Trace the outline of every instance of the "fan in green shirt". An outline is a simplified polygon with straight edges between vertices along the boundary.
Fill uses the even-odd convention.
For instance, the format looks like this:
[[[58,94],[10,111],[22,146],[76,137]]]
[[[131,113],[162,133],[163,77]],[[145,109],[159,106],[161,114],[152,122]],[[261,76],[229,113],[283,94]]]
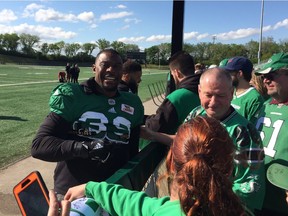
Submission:
[[[287,143],[288,139],[288,135],[287,131],[288,127],[288,84],[287,86],[288,78],[288,53],[277,53],[270,58],[261,68],[259,71],[256,71],[256,75],[261,75],[269,96],[271,96],[271,101],[265,104],[259,118],[256,126],[260,133],[263,142],[265,154],[265,168],[266,170],[275,163],[279,163],[288,166],[288,147]],[[288,206],[286,202],[286,194],[284,189],[276,187],[267,181],[266,188],[266,193],[262,211],[262,216],[271,215],[278,215],[276,216],[288,215]],[[286,179],[287,183],[288,179]]]
[[[256,209],[261,209],[262,207],[265,191],[265,179],[263,155],[263,149],[261,139],[254,125],[242,116],[231,106],[231,102],[233,95],[232,81],[229,72],[221,68],[213,68],[213,69],[205,71],[200,78],[199,93],[201,104],[202,105],[191,111],[186,120],[186,121],[192,119],[197,116],[208,116],[220,120],[227,130],[234,143],[236,148],[235,161],[235,165],[233,175],[233,190],[249,208],[253,211]]]
[[[232,82],[235,89],[233,97],[231,104],[239,113],[254,124],[256,124],[259,112],[264,103],[264,99],[256,89],[250,85],[250,81],[252,76],[253,66],[252,62],[247,58],[240,56],[235,56],[237,57],[230,58],[227,63],[223,68],[229,72],[232,78]]]

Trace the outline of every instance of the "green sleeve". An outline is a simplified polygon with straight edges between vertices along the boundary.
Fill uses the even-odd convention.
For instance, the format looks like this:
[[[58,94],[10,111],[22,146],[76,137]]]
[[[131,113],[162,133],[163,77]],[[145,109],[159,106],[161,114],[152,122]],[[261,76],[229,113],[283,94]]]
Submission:
[[[58,86],[54,89],[52,91],[49,102],[50,110],[52,112],[54,112],[61,116],[68,121],[72,121],[74,115],[72,107],[74,108],[77,103],[76,103],[75,99],[77,99],[78,94],[75,94],[75,89],[76,89],[73,85],[69,84],[63,84]]]
[[[86,186],[85,193],[87,197],[92,197],[99,205],[102,208],[106,211],[111,215],[125,216],[130,215],[136,216],[145,215],[152,215],[163,205],[171,199],[168,197],[164,197],[159,199],[157,198],[152,198],[147,195],[143,192],[133,191],[126,189],[123,186],[115,184],[109,184],[105,182],[88,182]]]

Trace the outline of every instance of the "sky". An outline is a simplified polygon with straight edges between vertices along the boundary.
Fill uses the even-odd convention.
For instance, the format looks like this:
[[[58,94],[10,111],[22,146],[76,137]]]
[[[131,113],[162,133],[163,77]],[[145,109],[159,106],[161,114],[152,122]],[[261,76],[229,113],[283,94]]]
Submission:
[[[23,33],[39,36],[41,43],[55,43],[63,40],[66,43],[92,43],[100,39],[105,39],[111,42],[116,41],[138,45],[141,50],[163,43],[171,43],[173,0],[161,0],[157,1],[147,0],[130,0],[126,1],[110,0],[104,1],[94,0],[82,1],[74,0],[70,1],[48,0],[37,1],[27,0],[0,0],[0,34],[10,33],[15,33],[19,35]],[[195,44],[203,42],[211,42],[229,44],[233,43],[238,44],[244,44],[252,40],[259,41],[260,37],[261,17],[261,13],[263,7],[263,22],[262,38],[272,37],[276,43],[281,41],[288,40],[288,1],[264,0],[264,8],[262,5],[262,0],[223,1],[185,0],[184,27],[183,31],[185,43]]]

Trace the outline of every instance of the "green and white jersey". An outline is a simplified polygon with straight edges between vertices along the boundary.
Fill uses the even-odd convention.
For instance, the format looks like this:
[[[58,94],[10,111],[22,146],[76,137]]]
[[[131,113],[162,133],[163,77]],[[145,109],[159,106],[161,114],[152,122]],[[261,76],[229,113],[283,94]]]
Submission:
[[[118,143],[127,144],[130,137],[131,129],[141,124],[143,120],[144,110],[142,103],[139,97],[133,94],[126,92],[121,92],[111,99],[103,95],[95,94],[85,94],[82,86],[75,84],[63,84],[53,90],[52,95],[49,102],[51,111],[56,113],[64,118],[64,119],[73,124],[73,131],[78,136],[91,139],[97,138],[101,140],[105,138],[112,142]]]
[[[251,87],[241,94],[237,96],[234,94],[232,102],[231,100],[231,104],[234,108],[234,109],[248,120],[250,121],[255,125],[261,108],[262,108],[264,101],[263,97],[260,94],[254,87]]]
[[[265,192],[265,176],[263,154],[263,148],[260,136],[254,125],[234,110],[231,114],[221,121],[222,125],[226,128],[235,145],[236,149],[234,161],[235,161],[235,166],[233,174],[233,190],[249,208],[253,211],[256,209],[261,209],[263,203]],[[192,118],[198,115],[205,116],[206,114],[205,110],[200,106],[191,111],[185,121],[188,121]]]
[[[260,135],[263,141],[265,156],[265,166],[266,170],[273,162],[278,162],[288,166],[288,108],[287,104],[280,104],[272,100],[271,102],[266,104],[263,109],[257,122],[256,128],[260,131]],[[266,188],[266,195],[264,205],[263,207],[271,210],[288,214],[288,206],[285,200],[286,195],[284,190],[272,185],[272,184],[267,181]]]

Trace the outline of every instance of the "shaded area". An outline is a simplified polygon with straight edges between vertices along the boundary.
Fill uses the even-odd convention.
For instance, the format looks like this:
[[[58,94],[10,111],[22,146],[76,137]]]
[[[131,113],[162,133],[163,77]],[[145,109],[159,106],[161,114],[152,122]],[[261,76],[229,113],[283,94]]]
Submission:
[[[17,203],[15,199],[13,194],[8,194],[0,193],[0,198],[1,202],[0,203],[0,215],[21,215],[19,208],[15,208],[16,205],[17,207]]]
[[[26,119],[22,119],[21,117],[13,116],[0,116],[0,120],[7,120],[22,121],[29,121]]]

